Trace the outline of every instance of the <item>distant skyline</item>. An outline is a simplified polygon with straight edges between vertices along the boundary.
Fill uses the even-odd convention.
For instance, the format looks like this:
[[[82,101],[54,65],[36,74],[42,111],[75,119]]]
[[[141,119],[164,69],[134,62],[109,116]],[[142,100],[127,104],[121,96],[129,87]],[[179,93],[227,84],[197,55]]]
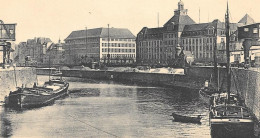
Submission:
[[[128,28],[135,36],[144,27],[154,28],[158,26],[157,16],[159,12],[159,19],[160,27],[170,19],[174,14],[174,10],[178,8],[177,5],[180,0],[101,0],[13,0],[9,1],[5,0],[0,0],[1,5],[0,16],[0,20],[2,20],[6,23],[17,23],[16,32],[16,43],[37,37],[48,37],[54,42],[58,42],[59,38],[63,41],[73,30],[82,30],[86,28],[90,29],[92,28],[107,27],[107,24],[110,24],[110,27],[121,28]],[[227,0],[182,0],[184,3],[184,8],[188,10],[188,15],[197,23],[199,23],[199,8],[200,10],[200,23],[211,21],[218,19],[223,22],[226,9]],[[256,22],[260,22],[260,8],[259,10],[260,0],[254,0],[246,1],[244,0],[229,0],[229,7],[231,15],[231,22],[238,22],[247,12]]]

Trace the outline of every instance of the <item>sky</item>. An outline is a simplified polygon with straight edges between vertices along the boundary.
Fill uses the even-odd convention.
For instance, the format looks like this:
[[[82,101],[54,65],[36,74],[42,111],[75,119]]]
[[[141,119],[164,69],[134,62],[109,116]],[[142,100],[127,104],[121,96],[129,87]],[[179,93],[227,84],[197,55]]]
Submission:
[[[0,0],[1,7],[0,14],[0,20],[4,21],[4,23],[17,23],[16,30],[16,39],[15,44],[36,37],[48,37],[54,42],[58,42],[59,38],[63,41],[72,31],[78,30],[82,30],[86,28],[92,28],[107,27],[107,24],[110,24],[110,27],[119,28],[128,28],[135,36],[143,27],[147,27],[151,28],[158,27],[158,12],[159,14],[159,26],[163,26],[174,14],[174,10],[177,9],[178,0]],[[214,21],[212,20],[217,19],[224,21],[227,0],[182,0],[184,3],[184,8],[188,10],[188,15],[197,23],[199,23],[199,14],[200,16],[200,22]],[[229,7],[231,15],[231,22],[238,22],[247,12],[256,22],[260,22],[260,0],[229,0]]]

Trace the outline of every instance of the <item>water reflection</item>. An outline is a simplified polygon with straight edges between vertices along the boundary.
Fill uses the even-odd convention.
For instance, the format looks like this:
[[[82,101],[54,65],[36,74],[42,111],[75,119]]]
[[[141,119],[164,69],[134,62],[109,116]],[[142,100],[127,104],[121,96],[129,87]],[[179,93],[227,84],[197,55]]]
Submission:
[[[1,111],[1,137],[10,137],[12,134],[12,127],[11,124],[12,126],[10,119],[9,121],[8,116],[5,111]]]
[[[198,94],[191,91],[170,89],[154,87],[142,87],[134,85],[131,86],[112,82],[98,81],[74,78],[66,78],[70,84],[70,95],[64,99],[57,100],[53,105],[31,110],[16,112],[5,110],[0,111],[1,113],[1,136],[6,137],[12,136],[15,137],[25,137],[29,136],[38,137],[112,137],[116,136],[121,137],[210,137],[206,106],[201,103],[198,97]],[[187,123],[174,122],[172,117],[170,116],[172,112],[188,115],[195,116],[199,114],[203,115],[202,125]],[[37,78],[43,80],[49,78],[42,76]]]

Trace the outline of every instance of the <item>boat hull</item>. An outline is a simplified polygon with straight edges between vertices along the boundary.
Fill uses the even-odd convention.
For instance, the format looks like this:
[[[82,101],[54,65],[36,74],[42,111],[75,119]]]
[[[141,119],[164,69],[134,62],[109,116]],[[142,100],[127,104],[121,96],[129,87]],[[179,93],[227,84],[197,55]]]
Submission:
[[[217,122],[212,122],[211,120],[211,137],[214,138],[253,138],[254,136],[254,123],[250,121],[240,122],[242,121],[241,119],[239,123],[235,122],[230,122],[229,120],[223,121],[223,119],[221,123],[221,121]]]
[[[10,93],[8,99],[7,97],[6,104],[5,102],[6,107],[17,108],[35,108],[45,106],[54,103],[55,100],[65,96],[68,94],[68,89],[69,85],[67,82],[62,88],[56,91],[52,91],[54,92],[50,95],[40,95],[29,93],[22,93],[18,91],[16,92]]]
[[[178,115],[174,113],[173,112],[171,116],[173,116],[174,120],[174,121],[178,122],[191,123],[196,123],[200,124],[201,123],[200,120],[201,122],[201,117],[200,116],[196,117],[190,117],[186,116]]]

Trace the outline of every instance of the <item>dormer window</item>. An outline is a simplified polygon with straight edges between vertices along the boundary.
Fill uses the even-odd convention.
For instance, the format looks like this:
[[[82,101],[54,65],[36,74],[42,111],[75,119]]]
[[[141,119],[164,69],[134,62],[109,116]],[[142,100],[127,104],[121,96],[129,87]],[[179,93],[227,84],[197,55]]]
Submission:
[[[247,32],[249,31],[249,28],[244,28],[244,31]]]

